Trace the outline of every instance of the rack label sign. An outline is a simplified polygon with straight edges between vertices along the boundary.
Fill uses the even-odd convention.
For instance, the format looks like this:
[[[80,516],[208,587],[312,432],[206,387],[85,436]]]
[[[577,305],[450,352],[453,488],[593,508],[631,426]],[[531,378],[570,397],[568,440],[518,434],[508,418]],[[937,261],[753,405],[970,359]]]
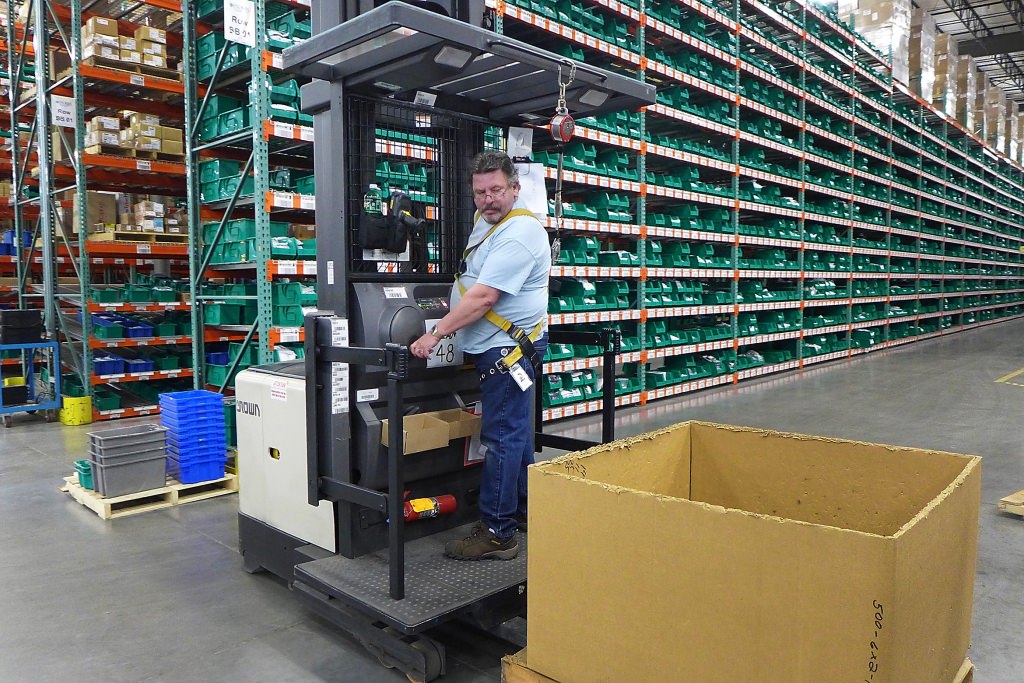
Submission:
[[[224,0],[224,35],[227,40],[246,45],[250,47],[255,47],[255,27],[256,21],[255,6],[252,0]]]
[[[76,114],[75,99],[72,97],[67,97],[56,95],[51,95],[50,99],[51,115],[51,125],[72,128],[76,128]]]

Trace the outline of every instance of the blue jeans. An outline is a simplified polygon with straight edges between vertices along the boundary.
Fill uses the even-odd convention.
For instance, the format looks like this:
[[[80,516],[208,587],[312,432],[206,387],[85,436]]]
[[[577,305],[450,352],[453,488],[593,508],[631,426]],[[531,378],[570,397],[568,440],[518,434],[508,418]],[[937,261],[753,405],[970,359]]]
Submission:
[[[526,358],[518,361],[535,383],[529,390],[523,391],[509,373],[498,373],[488,376],[481,385],[482,420],[481,431],[481,444],[487,449],[481,473],[479,505],[482,520],[498,539],[507,540],[516,533],[516,515],[525,515],[527,499],[527,467],[534,462],[534,426],[531,418],[536,382],[534,370]],[[483,373],[493,367],[498,359],[516,347],[510,346],[491,349],[473,357],[477,371]],[[548,339],[545,334],[533,344],[540,358],[544,358]]]

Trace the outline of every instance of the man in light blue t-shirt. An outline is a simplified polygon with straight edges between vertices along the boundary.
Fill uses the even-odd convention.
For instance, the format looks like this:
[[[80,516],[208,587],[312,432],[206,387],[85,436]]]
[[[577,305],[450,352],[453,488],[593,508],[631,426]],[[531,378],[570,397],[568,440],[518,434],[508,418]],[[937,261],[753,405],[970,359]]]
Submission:
[[[481,521],[467,538],[446,544],[446,555],[460,560],[511,559],[518,555],[517,528],[525,530],[527,466],[534,462],[531,386],[547,346],[546,327],[551,254],[547,233],[539,220],[518,201],[520,188],[517,172],[510,158],[503,152],[484,152],[476,156],[471,165],[474,200],[478,216],[464,253],[463,272],[452,290],[450,311],[434,328],[411,344],[412,354],[426,359],[441,338],[454,334],[461,349],[472,359],[481,378],[482,412],[481,444],[484,454],[479,501]],[[504,360],[518,348],[524,355],[508,368]],[[511,322],[518,341],[498,324],[502,321]]]

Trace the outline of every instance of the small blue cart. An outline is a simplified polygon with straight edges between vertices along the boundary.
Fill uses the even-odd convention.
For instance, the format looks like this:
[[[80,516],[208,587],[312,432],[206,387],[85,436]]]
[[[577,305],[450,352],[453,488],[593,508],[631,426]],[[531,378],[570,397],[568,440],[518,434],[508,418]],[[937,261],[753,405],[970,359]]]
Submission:
[[[4,397],[5,391],[0,391],[0,419],[5,427],[11,427],[13,413],[43,411],[48,423],[54,421],[61,406],[60,366],[59,355],[59,343],[55,341],[42,341],[38,342],[11,344],[0,344],[0,351],[19,351],[21,375],[25,380],[26,393],[25,402],[7,405]],[[49,380],[45,389],[37,392],[35,362],[37,355],[42,355],[49,371]],[[15,387],[4,387],[4,389],[12,389]]]

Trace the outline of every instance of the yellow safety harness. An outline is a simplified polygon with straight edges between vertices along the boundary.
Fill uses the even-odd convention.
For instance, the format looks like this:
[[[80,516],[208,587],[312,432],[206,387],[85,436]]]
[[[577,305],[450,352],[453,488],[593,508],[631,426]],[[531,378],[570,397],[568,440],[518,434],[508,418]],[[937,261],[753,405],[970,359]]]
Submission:
[[[504,331],[516,344],[516,348],[496,362],[496,372],[508,372],[521,358],[526,357],[536,369],[539,364],[539,359],[532,344],[540,337],[544,329],[544,320],[540,321],[528,332],[492,310],[488,310],[484,315],[485,319]],[[465,249],[462,258],[462,267],[455,277],[455,283],[463,297],[467,291],[459,279],[465,269],[469,256],[477,249],[504,223],[514,217],[527,216],[536,219],[535,214],[527,209],[515,208],[491,227],[481,240]],[[474,225],[479,219],[480,215],[478,211],[474,217]]]

